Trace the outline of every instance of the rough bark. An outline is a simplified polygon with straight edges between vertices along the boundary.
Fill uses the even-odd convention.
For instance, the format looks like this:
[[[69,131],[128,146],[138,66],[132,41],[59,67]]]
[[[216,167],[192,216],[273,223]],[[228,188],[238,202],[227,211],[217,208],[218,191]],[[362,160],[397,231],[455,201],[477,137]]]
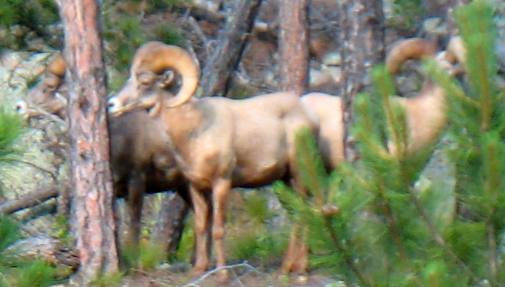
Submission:
[[[151,237],[151,241],[162,248],[162,251],[166,254],[175,252],[179,243],[182,233],[184,225],[184,220],[189,210],[189,207],[186,201],[177,193],[173,193],[171,194],[166,194],[163,200],[162,206],[160,211]]]
[[[202,80],[201,85],[204,95],[211,96],[222,96],[226,95],[228,91],[231,74],[237,67],[245,46],[247,36],[253,28],[254,20],[261,4],[263,0],[238,0],[234,10],[237,11],[218,40],[219,45],[209,58],[208,62],[204,68],[202,74]]]
[[[308,83],[308,41],[307,18],[308,0],[281,0],[279,3],[279,36],[278,40],[279,50],[280,89],[284,91],[290,91],[294,92],[299,96],[303,95]],[[300,274],[307,272],[308,262],[308,246],[306,243],[306,232],[305,228],[301,227],[299,222],[295,222],[292,227],[288,247],[281,266],[281,272],[286,273],[292,272]],[[304,195],[304,190],[300,188],[300,183],[297,177],[293,178],[293,185],[299,193]]]
[[[341,92],[344,101],[343,110],[343,117],[345,128],[344,147],[346,160],[351,161],[355,161],[358,156],[354,144],[354,139],[348,134],[354,118],[352,109],[355,96],[360,92],[368,90],[371,84],[370,77],[370,70],[372,66],[382,61],[384,57],[384,21],[382,1],[354,0],[344,0],[339,2],[340,8],[340,26],[342,30],[340,42],[342,43],[341,51],[344,60],[342,70],[344,71]]]
[[[66,80],[69,84],[69,103],[67,112],[69,121],[71,178],[73,189],[73,195],[72,224],[77,242],[77,247],[81,263],[77,280],[83,285],[87,285],[92,280],[104,273],[117,272],[118,268],[117,250],[114,235],[115,229],[113,217],[113,192],[109,162],[109,140],[107,126],[105,74],[102,52],[102,44],[99,31],[99,12],[97,0],[59,0],[60,12],[64,24],[65,40],[65,60],[68,65]]]
[[[292,91],[301,96],[304,92],[307,86],[308,80],[308,41],[307,18],[307,0],[281,0],[279,3],[279,17],[280,23],[279,40],[280,76],[280,89],[284,91]]]

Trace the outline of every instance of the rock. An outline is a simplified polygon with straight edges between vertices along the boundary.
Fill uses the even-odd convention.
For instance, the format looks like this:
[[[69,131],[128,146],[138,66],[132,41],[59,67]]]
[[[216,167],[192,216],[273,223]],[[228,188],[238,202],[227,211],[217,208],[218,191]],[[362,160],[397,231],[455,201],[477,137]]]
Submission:
[[[327,53],[323,58],[322,63],[323,65],[332,66],[337,66],[342,64],[342,57],[340,53],[336,52],[329,52],[331,53]]]
[[[441,18],[437,17],[434,17],[424,20],[423,25],[423,31],[430,35],[443,36],[448,35],[448,30],[447,23],[442,20]]]
[[[421,82],[415,77],[410,77],[400,76],[398,77],[397,78],[397,86],[398,92],[402,95],[406,97],[414,96],[417,95],[420,90],[421,84]]]
[[[41,258],[55,265],[63,265],[68,266],[73,270],[77,269],[80,264],[77,251],[66,247],[57,239],[46,236],[39,236],[37,237],[31,237],[18,241],[8,248],[6,251],[8,253],[12,252],[17,258],[21,258],[27,260],[33,260],[37,258]]]
[[[419,192],[419,196],[425,201],[430,202],[428,213],[432,220],[440,230],[448,226],[452,221],[456,212],[456,198],[455,191],[456,181],[455,176],[456,172],[455,167],[450,161],[448,157],[448,153],[450,144],[448,138],[446,137],[441,140],[443,144],[441,148],[436,149],[415,185],[415,189]]]
[[[340,84],[343,78],[343,75],[342,68],[338,67],[334,67],[330,66],[331,67],[324,66],[323,65],[322,70],[328,73],[332,78],[335,84]]]
[[[17,148],[23,152],[19,159],[24,162],[28,162],[32,165],[20,163],[7,165],[2,169],[2,177],[3,195],[8,199],[34,190],[38,187],[52,185],[54,184],[52,177],[48,175],[48,170],[57,177],[58,182],[68,181],[67,164],[61,160],[61,147],[59,152],[49,146],[55,138],[61,138],[61,131],[58,136],[57,130],[62,131],[61,127],[56,128],[50,120],[42,118],[34,121],[34,125],[42,127],[39,129],[26,128],[18,143]],[[5,51],[0,57],[0,103],[5,109],[13,111],[15,102],[24,97],[27,91],[29,82],[37,78],[44,69],[46,61],[51,53],[34,53]],[[30,222],[35,234],[47,232],[50,228],[49,218],[41,218]]]
[[[329,84],[334,81],[331,74],[330,73],[325,71],[312,68],[311,68],[309,72],[310,77],[309,86],[311,88],[315,88]]]

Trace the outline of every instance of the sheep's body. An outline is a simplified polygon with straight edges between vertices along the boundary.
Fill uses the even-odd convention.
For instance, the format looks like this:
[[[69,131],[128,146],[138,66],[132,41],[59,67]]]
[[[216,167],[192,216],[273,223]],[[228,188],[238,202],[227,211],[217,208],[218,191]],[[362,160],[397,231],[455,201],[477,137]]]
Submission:
[[[197,259],[195,265],[195,273],[200,273],[208,268],[207,245],[208,218],[213,218],[212,235],[214,240],[218,267],[225,264],[223,243],[225,210],[230,187],[255,187],[271,183],[275,180],[292,178],[296,183],[295,148],[295,139],[296,131],[302,128],[314,129],[312,122],[306,114],[297,96],[291,93],[275,93],[241,100],[234,100],[223,98],[206,98],[189,101],[177,107],[163,109],[159,116],[170,139],[170,144],[179,168],[190,183],[196,222],[195,225],[197,237]],[[302,258],[302,262],[296,270],[304,273],[306,266],[306,259]],[[211,198],[212,205],[207,202],[205,198]],[[299,244],[302,250],[306,249],[303,244]]]
[[[223,98],[213,98],[191,99],[198,84],[198,66],[190,55],[182,49],[157,42],[152,42],[140,47],[133,60],[130,78],[118,95],[110,100],[110,112],[116,115],[137,107],[154,108],[165,129],[170,139],[171,147],[179,167],[190,184],[190,192],[195,212],[196,252],[195,273],[200,273],[208,268],[209,262],[207,249],[209,221],[212,217],[212,237],[214,241],[217,267],[225,265],[225,259],[223,242],[226,205],[231,186],[256,186],[270,183],[275,179],[291,178],[297,188],[297,177],[295,161],[295,141],[296,131],[302,128],[313,129],[313,124],[307,115],[297,96],[291,93],[275,93],[242,100],[234,100]],[[174,98],[161,87],[162,75],[170,67],[181,74],[182,85],[178,94]],[[304,271],[307,258],[303,258],[299,268]],[[225,279],[226,270],[220,273]],[[307,250],[301,243],[300,249]],[[208,198],[212,199],[209,205]]]
[[[342,112],[343,110],[341,97],[339,97],[321,93],[309,93],[301,97],[302,104],[306,108],[307,112],[318,128],[317,140],[318,140],[319,149],[326,166],[332,169],[336,168],[344,159],[344,152],[343,143],[344,134],[343,117]]]
[[[194,182],[199,188],[207,189],[211,188],[215,177],[231,177],[233,186],[249,187],[267,184],[284,176],[288,170],[288,164],[290,160],[287,149],[292,148],[294,144],[294,135],[297,129],[303,127],[310,127],[309,120],[305,115],[299,104],[298,98],[291,93],[277,93],[240,100],[232,100],[224,98],[206,98],[192,101],[177,108],[165,110],[161,115],[162,120],[166,125],[166,130],[177,156],[179,165],[183,172],[190,182]],[[191,139],[187,140],[189,134]]]
[[[182,197],[187,198],[187,187],[181,172],[177,169],[176,164],[168,145],[168,139],[163,127],[159,122],[154,120],[144,111],[133,111],[124,114],[119,117],[111,117],[108,122],[111,150],[110,160],[115,192],[117,196],[126,197],[129,216],[129,224],[127,222],[128,242],[135,245],[139,238],[141,222],[140,221],[144,192],[160,192],[170,190],[177,190]],[[66,85],[61,83],[64,73],[64,62],[58,57],[49,65],[46,77],[28,92],[27,102],[19,103],[18,110],[28,118],[40,115],[40,110],[46,113],[57,115],[64,118],[65,108],[67,104],[66,98],[67,92]]]
[[[395,97],[394,101],[401,105],[405,110],[406,118],[406,122],[408,129],[408,133],[407,152],[413,152],[418,150],[433,142],[438,136],[443,129],[447,121],[446,101],[444,91],[439,87],[428,84],[423,89],[415,98],[405,98]],[[396,148],[393,144],[389,144],[389,149],[392,154],[396,154]]]
[[[446,123],[446,101],[444,92],[441,88],[427,81],[417,96],[410,98],[392,96],[392,102],[401,105],[405,110],[408,135],[407,152],[414,152],[424,147],[435,140]],[[342,98],[320,93],[311,93],[302,96],[301,101],[311,117],[317,124],[319,131],[318,136],[319,148],[328,167],[335,168],[344,160],[344,153],[343,142],[344,132]],[[410,59],[416,59],[434,57],[436,50],[433,44],[422,39],[414,38],[397,43],[392,49],[387,58],[386,65],[388,70],[392,73],[397,73],[404,62]],[[388,143],[388,149],[393,155],[398,152],[394,144]],[[446,68],[452,68],[448,63],[443,63]]]

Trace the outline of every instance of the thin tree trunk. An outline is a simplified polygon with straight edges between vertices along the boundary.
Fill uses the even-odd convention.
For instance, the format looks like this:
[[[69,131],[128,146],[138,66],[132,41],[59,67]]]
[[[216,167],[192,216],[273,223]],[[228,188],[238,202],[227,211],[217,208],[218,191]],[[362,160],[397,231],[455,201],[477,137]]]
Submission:
[[[107,127],[106,100],[106,88],[101,38],[99,32],[99,12],[97,0],[59,0],[60,13],[63,20],[65,36],[65,59],[68,66],[66,80],[69,84],[69,103],[67,112],[69,121],[71,178],[74,193],[73,197],[72,224],[77,241],[77,247],[81,264],[77,280],[83,285],[89,285],[90,281],[103,274],[118,271],[117,251],[114,233],[115,229],[113,217],[113,193],[109,163],[109,139]]]
[[[279,17],[280,21],[279,42],[280,69],[280,89],[284,91],[292,91],[301,96],[305,91],[308,81],[308,42],[307,19],[308,0],[281,0],[279,3]]]
[[[354,117],[352,109],[355,96],[360,92],[369,90],[371,82],[369,74],[372,66],[382,61],[384,57],[384,21],[382,1],[356,0],[341,0],[339,4],[341,34],[342,52],[344,61],[342,69],[344,70],[341,94],[344,100],[343,111],[343,117],[345,129],[344,145],[345,157],[347,161],[355,161],[358,156],[352,137],[348,134],[354,121]]]
[[[165,194],[163,200],[162,206],[157,218],[156,224],[152,233],[151,241],[162,248],[162,251],[166,254],[175,252],[179,243],[182,233],[184,225],[184,219],[189,211],[189,207],[186,201],[177,193],[170,194]]]
[[[279,53],[280,89],[284,91],[291,91],[300,96],[304,93],[308,82],[308,39],[307,20],[308,0],[281,0],[279,3],[279,19],[280,23],[279,36]],[[300,226],[300,222],[295,222],[292,228],[287,250],[281,266],[281,271],[285,273],[294,272],[300,274],[306,274],[308,265],[308,246],[306,243],[306,235],[307,231],[305,227]],[[302,189],[298,178],[294,178],[293,186],[300,195],[304,195],[304,190]]]
[[[207,96],[222,96],[226,95],[228,91],[231,74],[236,68],[238,64],[244,49],[247,37],[252,29],[256,15],[263,0],[239,0],[235,7],[234,11],[237,11],[227,26],[225,31],[221,34],[218,40],[219,45],[212,54],[202,72],[202,91]]]

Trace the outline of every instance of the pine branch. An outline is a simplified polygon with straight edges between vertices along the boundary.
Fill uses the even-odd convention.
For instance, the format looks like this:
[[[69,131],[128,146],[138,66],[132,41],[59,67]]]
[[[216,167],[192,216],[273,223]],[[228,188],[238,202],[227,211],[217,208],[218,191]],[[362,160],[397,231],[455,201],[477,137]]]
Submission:
[[[431,79],[443,88],[446,92],[449,97],[453,97],[458,100],[472,107],[479,107],[479,102],[471,98],[466,96],[463,90],[455,83],[453,79],[432,60],[428,60],[424,65],[424,69],[426,70],[426,74],[431,75]]]
[[[497,251],[496,253],[497,247],[496,233],[493,222],[489,222],[486,224],[488,247],[488,260],[489,270],[491,277],[491,286],[498,286],[498,264]]]
[[[409,269],[410,271],[415,273],[414,271],[415,269],[410,261],[407,257],[407,252],[406,254],[404,243],[403,245],[403,240],[400,233],[396,219],[393,214],[391,206],[389,202],[385,196],[383,189],[382,188],[379,194],[379,198],[381,201],[381,206],[383,210],[384,215],[386,216],[388,229],[394,240],[399,250],[400,258],[403,262],[405,267]],[[422,286],[422,285],[418,278],[414,277],[415,282],[418,286]]]
[[[488,246],[488,262],[491,279],[491,286],[498,286],[498,262],[496,250],[497,250],[497,244],[496,233],[494,223],[495,216],[498,204],[499,197],[498,193],[501,189],[501,172],[504,172],[500,167],[499,159],[502,158],[497,145],[501,140],[497,137],[492,137],[491,139],[487,139],[487,144],[483,147],[485,148],[484,159],[486,177],[484,187],[486,197],[489,197],[488,201],[491,205],[491,209],[485,221],[486,227],[486,234]]]
[[[446,253],[450,256],[452,260],[462,267],[470,276],[473,280],[477,280],[477,277],[461,258],[459,258],[449,245],[446,242],[442,235],[440,234],[435,226],[420,203],[412,187],[410,187],[409,192],[411,199],[414,203],[417,211],[421,217],[422,220],[425,224],[429,231],[432,238],[439,246]]]
[[[479,77],[480,77],[479,81],[482,86],[480,93],[480,100],[481,108],[480,106],[481,114],[481,131],[486,131],[490,128],[493,106],[490,83],[489,82],[490,75],[487,74],[487,69],[481,69],[481,73],[478,73]],[[478,52],[476,56],[481,63],[486,63],[486,56],[481,45],[479,45]]]
[[[356,264],[352,257],[348,254],[347,249],[341,245],[337,235],[331,224],[330,218],[325,217],[324,220],[326,229],[332,240],[332,242],[337,251],[341,253],[344,257],[344,259],[347,265],[352,271],[356,276],[361,283],[365,286],[374,286],[373,282],[364,274],[360,271],[360,267]]]

